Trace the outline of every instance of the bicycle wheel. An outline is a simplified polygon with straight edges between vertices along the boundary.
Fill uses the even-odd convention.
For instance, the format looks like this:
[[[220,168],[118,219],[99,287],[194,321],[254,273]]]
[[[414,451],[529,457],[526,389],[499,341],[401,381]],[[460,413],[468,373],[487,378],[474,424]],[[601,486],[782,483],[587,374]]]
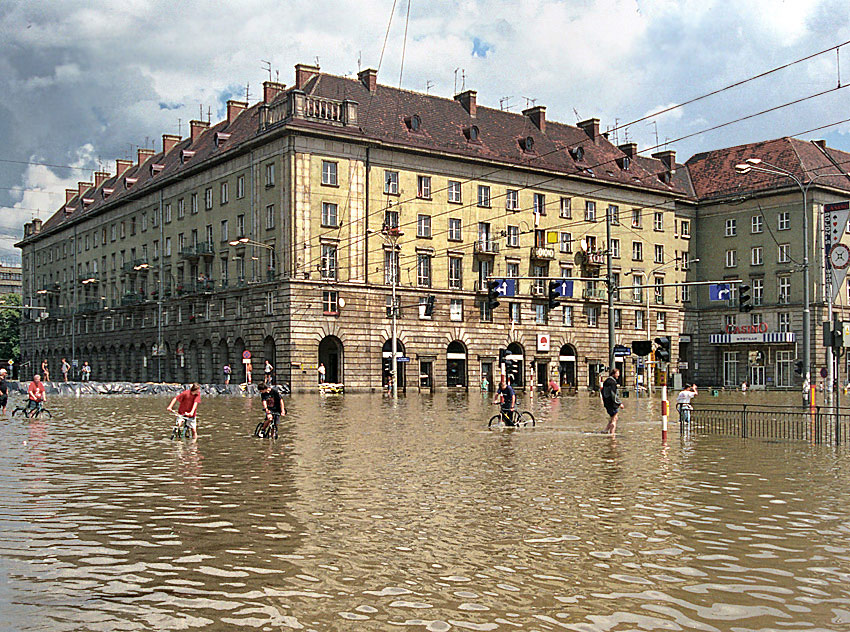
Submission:
[[[52,414],[49,410],[45,408],[41,412],[46,415],[48,419],[52,419],[53,415]]]
[[[501,416],[502,415],[498,414],[491,417],[488,423],[488,428],[499,428],[503,426],[502,421]]]
[[[536,421],[534,416],[531,412],[527,411],[523,411],[522,413],[519,413],[519,421],[520,425],[525,426],[529,425],[534,426],[536,425]]]
[[[265,434],[263,428],[263,422],[259,422],[256,427],[254,432],[254,436],[260,438],[264,438]]]
[[[25,409],[20,407],[18,407],[14,409],[11,414],[11,417],[13,417],[18,413],[24,413],[25,411]]]

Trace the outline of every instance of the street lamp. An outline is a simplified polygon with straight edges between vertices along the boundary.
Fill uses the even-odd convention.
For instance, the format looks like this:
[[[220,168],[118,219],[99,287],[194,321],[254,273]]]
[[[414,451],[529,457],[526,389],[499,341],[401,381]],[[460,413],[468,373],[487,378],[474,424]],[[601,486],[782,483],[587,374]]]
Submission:
[[[396,297],[397,289],[399,265],[398,259],[399,253],[398,239],[404,234],[397,226],[392,226],[384,225],[380,232],[384,239],[391,249],[390,263],[391,269],[390,275],[392,290],[392,320],[391,365],[392,389],[392,398],[397,398],[397,312],[397,301]],[[376,232],[370,229],[366,232],[370,234]]]
[[[807,201],[808,189],[817,178],[824,174],[819,174],[805,183],[789,171],[758,158],[752,157],[747,159],[742,163],[735,165],[736,172],[741,175],[745,175],[753,171],[786,177],[792,180],[800,189],[802,194],[803,214],[803,239],[804,243],[803,272],[804,296],[803,325],[804,375],[804,403],[810,403],[811,365],[811,333],[809,247],[809,218]]]
[[[261,242],[253,240],[247,237],[241,237],[241,238],[229,241],[228,244],[234,247],[247,245],[264,248],[273,252],[275,248],[274,246]],[[270,273],[274,271],[270,261],[267,273],[267,277],[271,277]],[[252,256],[252,260],[258,260],[258,259]]]

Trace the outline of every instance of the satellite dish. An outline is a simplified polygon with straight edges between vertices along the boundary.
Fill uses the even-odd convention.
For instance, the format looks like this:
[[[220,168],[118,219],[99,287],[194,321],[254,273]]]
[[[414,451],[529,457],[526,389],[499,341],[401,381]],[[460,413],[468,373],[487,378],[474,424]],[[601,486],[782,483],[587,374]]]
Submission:
[[[580,250],[580,251],[576,252],[574,259],[576,265],[580,266],[584,266],[586,262],[587,257],[586,253]]]

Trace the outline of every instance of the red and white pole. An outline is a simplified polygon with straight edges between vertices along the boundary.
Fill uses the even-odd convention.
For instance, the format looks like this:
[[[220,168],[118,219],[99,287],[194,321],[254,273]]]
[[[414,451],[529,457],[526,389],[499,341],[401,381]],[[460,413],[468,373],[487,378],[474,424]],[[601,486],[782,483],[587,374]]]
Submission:
[[[668,426],[669,403],[667,400],[667,387],[666,384],[662,386],[661,400],[662,412],[662,443],[667,444]]]

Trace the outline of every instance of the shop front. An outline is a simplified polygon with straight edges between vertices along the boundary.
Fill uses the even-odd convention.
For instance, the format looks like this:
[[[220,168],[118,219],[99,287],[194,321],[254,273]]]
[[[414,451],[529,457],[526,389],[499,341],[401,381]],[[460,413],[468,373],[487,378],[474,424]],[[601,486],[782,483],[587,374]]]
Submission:
[[[726,333],[711,334],[709,342],[716,347],[717,365],[720,369],[719,381],[724,387],[739,388],[744,381],[752,389],[781,388],[794,388],[794,374],[793,369],[796,353],[796,336],[794,332],[770,332],[766,323],[757,325],[737,326],[729,326]]]

